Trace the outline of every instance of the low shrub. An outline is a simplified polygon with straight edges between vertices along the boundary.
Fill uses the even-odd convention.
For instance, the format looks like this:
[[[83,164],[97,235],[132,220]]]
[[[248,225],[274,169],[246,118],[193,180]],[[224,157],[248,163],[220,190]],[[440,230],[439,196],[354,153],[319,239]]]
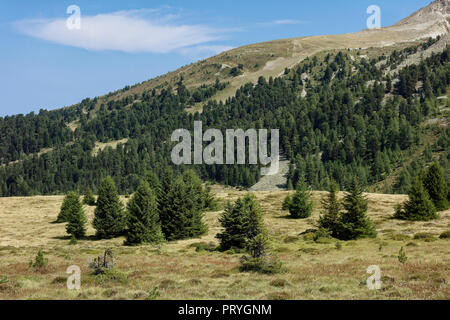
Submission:
[[[207,243],[205,242],[201,242],[197,243],[194,243],[189,246],[195,248],[195,251],[198,252],[206,251],[211,252],[216,251],[218,248],[216,244],[212,242]]]
[[[45,258],[43,251],[39,249],[39,250],[33,262],[33,260],[30,261],[29,265],[35,269],[41,269],[45,268],[48,264],[48,260],[49,259]]]
[[[426,242],[435,241],[436,239],[433,234],[428,233],[424,233],[418,233],[414,235],[414,239],[417,240],[422,240]]]
[[[286,280],[282,279],[275,279],[270,282],[271,287],[272,286],[277,287],[283,287],[288,286],[289,283]]]
[[[114,282],[118,283],[125,284],[128,282],[128,278],[126,274],[119,270],[114,268],[110,269],[107,269],[102,273],[95,275],[96,279],[96,281],[100,284],[102,284],[110,282]]]
[[[446,231],[441,234],[440,234],[439,238],[442,239],[450,239],[450,230]]]
[[[282,263],[278,259],[265,257],[255,258],[245,256],[241,260],[240,272],[254,272],[266,274],[272,274],[284,272],[283,271]]]
[[[284,238],[283,242],[286,243],[291,243],[295,242],[299,240],[299,238],[295,236],[288,236]]]
[[[412,238],[408,235],[402,234],[393,234],[388,237],[392,240],[399,241],[406,241],[411,239]]]
[[[399,262],[403,264],[407,261],[408,257],[407,257],[405,252],[404,251],[402,246],[399,252],[398,259]]]
[[[158,286],[154,286],[148,293],[147,298],[145,299],[150,300],[154,300],[158,298],[161,294],[159,290]]]

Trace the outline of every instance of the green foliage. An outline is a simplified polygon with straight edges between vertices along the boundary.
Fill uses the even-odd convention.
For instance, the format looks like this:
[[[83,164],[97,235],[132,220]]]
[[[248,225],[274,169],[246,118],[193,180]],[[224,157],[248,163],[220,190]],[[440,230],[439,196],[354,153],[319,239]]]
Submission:
[[[217,247],[215,243],[211,242],[208,243],[204,242],[201,242],[190,245],[190,247],[194,247],[196,252],[200,252],[205,251],[211,252],[216,251]]]
[[[166,167],[163,172],[160,184],[160,192],[157,200],[158,202],[158,206],[163,234],[167,236],[170,231],[167,224],[170,218],[170,214],[169,207],[165,204],[169,203],[169,196],[170,194],[173,198],[173,194],[171,194],[174,176],[173,171],[170,167]]]
[[[150,171],[147,172],[144,179],[148,184],[151,190],[155,193],[156,197],[158,197],[160,192],[161,192],[161,184],[157,176],[154,172],[150,170]]]
[[[279,273],[283,271],[282,263],[276,258],[268,255],[266,251],[267,251],[268,241],[267,236],[262,233],[247,241],[247,249],[251,256],[242,256],[241,261],[240,272],[256,272],[266,274],[270,274]]]
[[[78,242],[76,237],[74,236],[76,235],[72,235],[70,241],[69,240],[69,245],[76,245]]]
[[[311,215],[313,207],[313,203],[310,199],[311,195],[310,191],[307,188],[306,183],[300,181],[297,186],[296,192],[292,198],[289,204],[289,211],[292,218],[297,219],[302,219],[307,218]]]
[[[159,243],[163,241],[164,237],[162,233],[155,192],[146,181],[143,181],[127,205],[128,213],[127,218],[126,245],[138,245],[144,243]]]
[[[33,262],[33,260],[30,261],[29,265],[35,269],[41,269],[45,268],[48,264],[48,260],[49,259],[45,258],[43,251],[40,249],[39,249],[35,258]]]
[[[437,211],[443,211],[448,209],[449,205],[447,198],[448,192],[447,188],[447,184],[444,178],[443,170],[439,164],[435,162],[429,167],[423,179],[423,183],[424,187],[428,193],[430,198],[436,207]]]
[[[72,208],[76,207],[78,202],[79,202],[79,195],[74,192],[70,192],[66,194],[66,195],[61,206],[61,208],[57,218],[57,223],[61,223],[68,222],[69,215],[72,210]]]
[[[358,175],[362,186],[372,185],[381,181],[391,174],[392,169],[406,164],[408,155],[417,148],[424,136],[421,124],[437,110],[433,97],[445,91],[449,84],[449,48],[402,70],[398,86],[385,86],[393,79],[384,72],[398,65],[410,54],[417,52],[418,44],[384,58],[386,64],[380,67],[364,59],[352,61],[350,52],[330,52],[328,59],[319,60],[317,55],[294,66],[287,75],[267,80],[260,78],[257,83],[247,83],[237,90],[235,95],[224,102],[208,101],[216,91],[225,87],[220,83],[187,89],[182,81],[173,88],[166,84],[155,90],[132,94],[129,87],[119,91],[124,93],[111,100],[113,94],[106,96],[107,100],[85,99],[79,104],[64,109],[0,118],[0,196],[65,193],[71,190],[80,190],[92,185],[97,190],[103,176],[112,175],[121,194],[130,193],[137,189],[143,172],[151,168],[160,178],[163,169],[170,161],[170,133],[179,128],[192,129],[193,120],[200,120],[209,127],[217,128],[223,131],[227,128],[280,128],[280,151],[287,155],[293,166],[288,175],[288,187],[294,187],[304,174],[308,185],[315,189],[324,190],[332,178],[342,187],[348,185],[352,175]],[[195,168],[204,179],[233,186],[250,186],[260,179],[259,165],[200,165]],[[435,149],[444,150],[440,160],[447,176],[449,162],[445,161],[448,148],[448,129],[442,128]],[[128,138],[127,144],[120,144],[115,148],[106,148],[94,155],[91,151],[97,141],[104,142],[115,141]],[[202,113],[195,115],[185,112],[186,104],[205,100]],[[393,192],[406,192],[404,184],[401,180],[393,187]],[[416,175],[412,167],[407,174],[400,177],[407,184],[409,177]],[[73,133],[67,124],[78,121],[78,128]],[[185,166],[174,167],[176,176],[186,170]],[[36,156],[44,148],[53,148],[53,151]],[[308,94],[305,98],[298,94],[306,87]],[[301,80],[304,72],[311,76],[308,81]],[[386,91],[390,91],[392,97],[383,101]],[[243,72],[239,65],[233,72]],[[429,148],[423,158],[430,158]],[[374,82],[372,86],[367,86],[368,81]]]
[[[9,276],[3,275],[1,276],[0,277],[0,285],[3,284],[8,283],[10,281],[8,277]]]
[[[205,210],[212,211],[217,211],[219,208],[218,200],[216,199],[211,190],[211,188],[208,184],[203,190],[203,195],[202,195],[204,203],[204,206]]]
[[[147,298],[145,299],[150,300],[154,300],[158,298],[161,294],[158,286],[154,286],[148,293]]]
[[[95,274],[95,278],[98,284],[103,284],[113,282],[113,283],[126,284],[128,283],[128,276],[123,272],[115,268],[110,268],[112,269],[107,269],[103,272],[101,273]]]
[[[377,234],[374,226],[369,218],[366,214],[368,209],[368,201],[363,195],[363,190],[356,179],[353,179],[349,189],[344,198],[343,205],[345,211],[341,216],[339,224],[340,224],[339,229],[340,229],[337,233],[337,237],[342,240],[352,240],[364,237],[376,237]]]
[[[416,221],[427,221],[435,219],[438,217],[435,207],[423,185],[419,177],[416,177],[410,189],[409,194],[409,198],[403,205],[397,208],[394,217],[398,219]]]
[[[337,250],[341,250],[342,248],[342,243],[339,241],[337,241],[335,245],[335,247]]]
[[[313,233],[313,240],[316,242],[330,242],[325,240],[326,239],[330,239],[331,237],[330,231],[327,229],[323,228],[319,228],[318,230]]]
[[[422,240],[426,242],[431,242],[436,240],[436,239],[433,234],[427,233],[425,232],[415,233],[414,238],[416,240]]]
[[[182,176],[178,177],[174,183],[170,185],[170,189],[167,195],[166,194],[160,202],[160,205],[164,206],[161,217],[161,222],[165,236],[167,240],[175,240],[191,238],[201,236],[207,232],[207,227],[202,221],[205,204],[203,196],[204,194],[201,182],[193,171],[187,171]],[[163,187],[164,189],[164,180]]]
[[[266,233],[261,209],[254,195],[249,194],[236,200],[235,204],[227,203],[224,211],[219,219],[219,221],[224,229],[222,233],[217,234],[216,236],[220,241],[221,250],[228,250],[234,248],[245,248],[249,240],[260,234]]]
[[[71,199],[67,208],[66,209],[66,221],[67,219],[66,232],[69,234],[78,239],[84,237],[86,233],[86,227],[85,225],[87,221],[85,213],[79,198],[78,193],[70,192],[66,197]]]
[[[284,200],[282,206],[282,210],[284,211],[288,211],[289,209],[289,207],[292,201],[292,197],[291,195],[287,195]]]
[[[126,224],[126,218],[123,205],[117,192],[114,182],[111,177],[104,178],[99,186],[98,193],[97,206],[94,213],[93,225],[96,230],[96,236],[101,239],[110,239],[123,234]]]
[[[319,218],[319,228],[325,229],[329,231],[334,238],[338,236],[340,221],[340,215],[341,205],[337,197],[338,191],[338,187],[335,182],[330,183],[327,197],[322,201],[322,205],[325,211]]]
[[[440,234],[439,238],[442,239],[450,239],[450,230],[448,230]]]
[[[408,260],[408,258],[406,254],[403,249],[403,247],[401,247],[401,248],[398,255],[398,261],[403,264]]]
[[[85,204],[91,206],[95,206],[96,201],[94,195],[93,197],[92,190],[89,188],[87,188],[85,194],[84,193],[83,204]]]

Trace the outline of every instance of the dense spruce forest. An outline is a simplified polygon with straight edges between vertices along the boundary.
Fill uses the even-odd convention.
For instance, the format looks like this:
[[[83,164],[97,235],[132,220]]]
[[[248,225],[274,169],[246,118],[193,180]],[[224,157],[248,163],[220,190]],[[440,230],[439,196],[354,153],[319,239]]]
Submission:
[[[194,169],[203,179],[233,186],[249,187],[260,179],[260,167],[253,165],[173,166],[170,157],[174,144],[170,140],[171,133],[178,128],[193,130],[194,120],[203,121],[203,128],[232,129],[280,129],[280,150],[291,162],[287,187],[294,188],[303,178],[312,189],[325,190],[333,179],[345,190],[356,175],[361,186],[371,186],[393,177],[394,182],[383,187],[383,192],[406,193],[414,177],[428,163],[437,160],[443,168],[447,179],[449,174],[449,127],[432,124],[443,117],[438,97],[446,94],[450,81],[449,47],[417,64],[406,67],[392,75],[386,71],[393,70],[410,55],[433,45],[439,38],[375,59],[353,58],[360,52],[348,50],[324,53],[308,58],[278,78],[260,78],[257,84],[247,83],[224,103],[211,100],[214,94],[225,88],[228,84],[219,82],[193,89],[186,88],[181,77],[175,88],[168,86],[117,100],[112,99],[98,107],[97,99],[85,99],[79,105],[62,109],[0,118],[0,196],[11,196],[45,194],[58,194],[73,190],[83,192],[87,187],[96,191],[102,179],[111,175],[121,194],[134,192],[147,171],[151,168],[160,178],[166,167],[172,166],[177,176],[188,169]],[[128,138],[126,143],[94,153],[95,143],[119,140]],[[186,108],[197,103],[204,103],[203,113],[187,113]],[[425,146],[424,151],[414,158],[420,146]],[[77,123],[74,131],[69,127],[69,123]],[[438,138],[429,140],[430,135]]]

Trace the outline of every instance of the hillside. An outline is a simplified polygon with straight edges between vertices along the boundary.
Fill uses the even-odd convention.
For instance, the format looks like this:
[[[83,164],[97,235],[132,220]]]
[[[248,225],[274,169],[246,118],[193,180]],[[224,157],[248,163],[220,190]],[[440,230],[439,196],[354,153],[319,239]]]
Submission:
[[[307,57],[328,50],[380,48],[395,46],[402,49],[403,44],[447,34],[450,30],[450,2],[446,0],[438,0],[433,2],[428,6],[419,10],[393,26],[374,30],[365,30],[358,32],[340,35],[329,35],[276,40],[263,43],[249,45],[224,52],[218,55],[181,68],[177,70],[135,86],[126,92],[119,92],[112,97],[105,97],[103,101],[111,99],[120,99],[130,95],[139,94],[154,88],[159,88],[169,85],[174,86],[181,76],[185,76],[187,87],[195,87],[204,84],[213,84],[216,78],[225,81],[230,81],[230,87],[212,98],[223,101],[234,95],[237,89],[248,82],[256,83],[260,76],[269,77],[277,77],[283,74],[285,68],[291,68],[299,63]],[[242,74],[236,77],[229,76],[231,69],[239,66],[241,63],[243,67]]]
[[[290,299],[450,299],[449,274],[450,257],[448,249],[448,239],[438,239],[439,235],[448,229],[450,221],[450,211],[442,212],[440,219],[430,222],[407,222],[390,219],[396,205],[404,200],[406,196],[396,195],[369,194],[369,216],[375,222],[379,237],[375,239],[341,242],[342,248],[336,249],[336,240],[314,241],[305,231],[314,227],[321,211],[320,200],[325,194],[317,191],[313,195],[316,206],[312,217],[305,220],[287,219],[287,212],[281,210],[281,203],[288,192],[254,192],[262,207],[271,238],[271,248],[288,269],[287,273],[268,275],[238,272],[240,255],[195,249],[216,245],[219,241],[214,237],[220,229],[218,218],[220,211],[206,213],[205,220],[209,227],[209,233],[201,238],[172,242],[158,246],[147,245],[136,247],[123,246],[123,238],[92,241],[93,229],[89,226],[87,239],[78,241],[76,245],[70,245],[65,233],[64,225],[51,223],[56,219],[63,197],[0,198],[0,218],[2,222],[0,236],[0,299],[240,299],[247,300]],[[91,274],[88,264],[94,258],[102,254],[105,248],[111,248],[117,260],[116,268],[121,276],[115,279],[101,279]],[[66,290],[66,268],[71,265],[79,265],[82,271],[82,290]],[[381,269],[382,290],[369,290],[366,286],[367,275],[366,270],[369,265],[379,265]],[[43,248],[49,266],[38,273],[27,265],[39,248]],[[223,203],[227,200],[234,200],[246,193],[227,188],[213,187],[214,193]],[[398,253],[401,247],[405,249],[408,259],[407,263],[401,264],[398,260]],[[93,208],[85,206],[90,222],[93,215]]]
[[[292,164],[279,180],[264,179],[293,188],[302,177],[315,190],[323,190],[335,179],[344,190],[354,174],[365,187],[377,192],[402,193],[407,191],[412,177],[434,160],[438,162],[450,176],[447,90],[450,85],[448,1],[436,1],[393,26],[343,35],[311,37],[280,40],[238,48],[196,63],[150,81],[93,99],[85,99],[78,105],[57,110],[0,118],[0,196],[59,194],[72,190],[84,191],[88,186],[95,191],[101,179],[108,175],[112,176],[122,194],[134,192],[142,176],[150,169],[160,176],[165,167],[171,166],[170,154],[174,144],[170,142],[171,133],[178,128],[193,130],[193,120],[203,121],[205,130],[213,127],[224,131],[229,128],[279,128],[281,153]],[[193,168],[204,180],[239,187],[252,188],[261,178],[259,165],[212,166],[202,165]],[[183,172],[186,166],[172,166],[177,174]]]

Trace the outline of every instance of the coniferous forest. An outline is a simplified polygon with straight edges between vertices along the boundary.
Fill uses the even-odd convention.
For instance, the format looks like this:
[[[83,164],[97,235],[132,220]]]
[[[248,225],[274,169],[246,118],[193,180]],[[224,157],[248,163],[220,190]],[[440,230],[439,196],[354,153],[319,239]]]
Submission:
[[[223,102],[209,100],[212,95],[226,88],[227,84],[217,80],[215,84],[189,89],[184,85],[182,76],[175,87],[168,86],[114,100],[98,106],[97,99],[85,99],[78,105],[53,111],[42,110],[37,114],[9,116],[0,119],[0,196],[6,196],[62,194],[74,190],[84,193],[88,188],[97,193],[102,179],[111,175],[120,194],[135,192],[147,170],[153,170],[160,179],[166,167],[171,166],[176,176],[192,168],[202,179],[234,186],[250,187],[260,179],[260,167],[256,165],[223,165],[173,166],[170,156],[174,143],[170,142],[171,133],[178,128],[193,130],[194,121],[203,121],[203,131],[213,127],[224,131],[230,128],[280,129],[280,150],[291,162],[288,178],[288,187],[294,190],[301,179],[314,190],[327,190],[333,180],[342,189],[349,188],[355,175],[362,187],[379,186],[377,190],[388,193],[407,193],[415,178],[424,166],[438,160],[447,181],[449,172],[449,126],[428,125],[440,112],[437,97],[445,94],[450,81],[449,48],[422,61],[399,70],[392,75],[386,71],[394,69],[409,55],[432,45],[438,39],[431,39],[427,42],[369,60],[364,58],[355,61],[350,50],[328,52],[307,59],[277,78],[260,78],[257,84],[248,83],[240,88],[235,95]],[[109,147],[94,153],[95,143],[122,140],[128,141],[113,148]],[[202,113],[189,113],[184,110],[199,101],[204,104]],[[418,157],[411,157],[421,146],[426,146]],[[430,134],[439,138],[430,141]]]

